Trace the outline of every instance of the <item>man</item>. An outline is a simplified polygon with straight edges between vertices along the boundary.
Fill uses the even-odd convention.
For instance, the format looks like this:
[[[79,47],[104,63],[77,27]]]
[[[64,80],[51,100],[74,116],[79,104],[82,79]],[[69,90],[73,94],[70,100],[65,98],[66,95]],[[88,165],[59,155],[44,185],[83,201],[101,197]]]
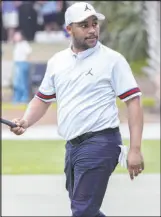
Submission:
[[[69,193],[69,197],[71,201],[71,208],[73,216],[85,216],[90,217],[101,216],[105,216],[100,210],[103,199],[109,179],[117,164],[120,153],[120,146],[122,143],[119,127],[118,111],[116,105],[116,98],[117,96],[126,103],[127,107],[129,128],[130,130],[130,148],[128,154],[128,170],[132,179],[140,173],[143,169],[143,159],[141,151],[141,144],[143,125],[143,117],[140,99],[141,93],[132,74],[130,67],[123,56],[117,52],[103,45],[98,41],[99,35],[99,27],[98,20],[102,20],[105,18],[103,14],[96,13],[95,9],[89,3],[80,2],[72,5],[68,8],[65,14],[65,21],[67,30],[71,37],[71,43],[70,47],[54,55],[48,62],[46,73],[38,92],[28,106],[27,110],[22,118],[13,121],[19,126],[11,130],[18,135],[23,133],[43,116],[53,100],[57,100],[58,110],[58,130],[61,136],[67,141],[66,146],[65,166],[66,182],[66,187]]]
[[[31,1],[23,1],[21,5],[19,6],[18,10],[19,28],[22,32],[23,31],[25,37],[27,41],[33,41],[37,30],[38,25],[37,24],[37,13],[33,5],[35,4]]]
[[[32,52],[32,49],[30,45],[26,39],[21,31],[17,31],[14,35],[14,37],[13,39],[15,43],[13,51],[14,70],[13,83],[13,103],[28,103],[30,95],[29,86],[29,79],[30,67],[29,58]]]
[[[13,41],[13,37],[17,27],[18,27],[19,23],[18,18],[18,10],[19,2],[17,1],[1,1],[2,13],[2,20],[5,31],[6,29],[7,37],[7,42],[12,43]]]
[[[63,6],[63,1],[40,1],[38,2],[42,5],[40,9],[40,13],[42,14],[44,22],[44,25],[45,31],[49,32],[54,31],[59,31],[61,29],[60,20],[59,21],[60,16],[59,16]]]

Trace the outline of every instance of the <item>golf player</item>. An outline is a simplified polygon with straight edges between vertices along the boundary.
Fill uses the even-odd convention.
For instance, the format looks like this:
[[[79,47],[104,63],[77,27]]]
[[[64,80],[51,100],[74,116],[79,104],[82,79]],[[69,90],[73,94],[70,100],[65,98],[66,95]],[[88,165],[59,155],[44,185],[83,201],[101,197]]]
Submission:
[[[92,5],[84,2],[77,2],[68,7],[65,14],[65,20],[66,28],[71,38],[71,42],[68,48],[57,53],[48,61],[45,76],[34,98],[31,100],[23,117],[18,119],[12,120],[19,126],[10,130],[17,135],[23,134],[27,129],[38,121],[45,113],[53,101],[57,102],[58,133],[66,140],[65,170],[66,178],[66,188],[69,193],[71,204],[72,216],[87,217],[106,216],[100,210],[107,187],[110,176],[116,168],[121,151],[122,141],[119,126],[118,109],[116,105],[116,98],[118,97],[127,105],[127,113],[130,136],[130,143],[127,158],[127,167],[131,180],[144,170],[144,162],[141,150],[141,146],[143,126],[143,115],[140,96],[141,92],[135,80],[129,65],[123,55],[103,45],[99,40],[99,21],[105,19],[104,15],[96,12]]]

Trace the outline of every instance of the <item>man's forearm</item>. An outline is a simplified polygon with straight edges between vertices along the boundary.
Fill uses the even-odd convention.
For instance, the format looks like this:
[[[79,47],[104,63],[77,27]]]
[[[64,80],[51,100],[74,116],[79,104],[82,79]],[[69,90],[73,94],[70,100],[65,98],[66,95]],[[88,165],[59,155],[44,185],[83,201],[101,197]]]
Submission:
[[[27,120],[28,122],[28,127],[32,126],[34,124],[41,119],[46,112],[51,103],[47,103],[42,101],[39,99],[35,97],[34,97],[29,104],[27,108],[23,117],[23,119]]]
[[[132,149],[136,149],[140,150],[141,148],[142,135],[143,129],[143,112],[140,101],[139,97],[132,99],[127,102],[128,117],[128,121],[130,134],[130,148]]]

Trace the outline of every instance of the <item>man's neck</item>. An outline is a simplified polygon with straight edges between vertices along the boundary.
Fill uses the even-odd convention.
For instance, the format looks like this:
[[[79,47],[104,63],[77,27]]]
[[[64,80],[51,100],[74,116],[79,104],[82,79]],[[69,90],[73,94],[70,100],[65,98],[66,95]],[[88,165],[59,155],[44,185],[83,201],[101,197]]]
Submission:
[[[71,44],[71,48],[73,52],[77,54],[86,50],[88,49],[81,49],[77,48],[72,45]]]

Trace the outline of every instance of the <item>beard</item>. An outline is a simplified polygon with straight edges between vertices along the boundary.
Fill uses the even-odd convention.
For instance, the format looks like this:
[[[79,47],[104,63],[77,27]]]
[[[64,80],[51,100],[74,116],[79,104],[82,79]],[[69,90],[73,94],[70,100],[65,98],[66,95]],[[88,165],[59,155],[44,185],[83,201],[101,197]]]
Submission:
[[[98,36],[93,39],[86,38],[82,40],[83,39],[79,39],[73,36],[72,43],[75,48],[81,50],[88,50],[86,49],[92,48],[96,46],[98,40]]]

